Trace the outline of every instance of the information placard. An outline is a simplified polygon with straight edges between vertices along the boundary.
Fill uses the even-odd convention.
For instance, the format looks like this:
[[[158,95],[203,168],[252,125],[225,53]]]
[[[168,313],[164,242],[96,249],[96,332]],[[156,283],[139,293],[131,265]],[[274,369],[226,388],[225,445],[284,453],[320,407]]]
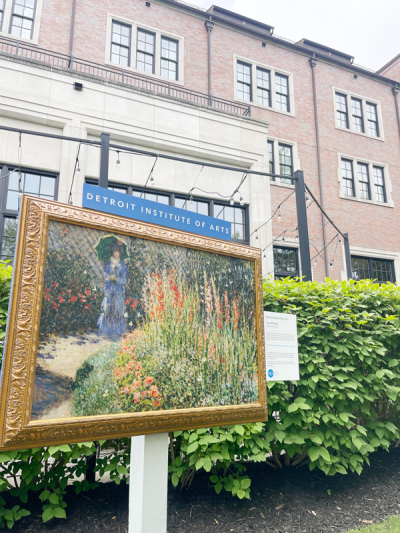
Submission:
[[[264,318],[265,334],[267,381],[295,381],[300,379],[299,368],[297,331],[297,319],[296,315],[281,313],[270,312],[264,311]]]

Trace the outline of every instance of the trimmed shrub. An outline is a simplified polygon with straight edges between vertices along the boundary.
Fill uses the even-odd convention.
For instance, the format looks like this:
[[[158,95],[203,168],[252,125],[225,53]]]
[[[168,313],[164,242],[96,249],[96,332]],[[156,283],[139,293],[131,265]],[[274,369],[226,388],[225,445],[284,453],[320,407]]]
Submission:
[[[176,432],[170,475],[174,485],[190,483],[196,470],[203,469],[211,473],[210,479],[218,493],[223,488],[240,498],[249,497],[250,480],[244,475],[246,461],[264,461],[275,469],[308,464],[310,469],[319,468],[328,475],[345,474],[350,470],[361,474],[364,462],[369,463],[369,455],[380,447],[388,450],[391,442],[400,437],[397,424],[400,408],[397,398],[400,388],[400,289],[392,284],[379,285],[368,280],[343,282],[329,280],[325,283],[307,282],[286,279],[264,282],[264,304],[267,311],[297,314],[300,367],[300,380],[296,382],[269,382],[268,387],[269,420],[262,424],[250,424],[204,430]]]

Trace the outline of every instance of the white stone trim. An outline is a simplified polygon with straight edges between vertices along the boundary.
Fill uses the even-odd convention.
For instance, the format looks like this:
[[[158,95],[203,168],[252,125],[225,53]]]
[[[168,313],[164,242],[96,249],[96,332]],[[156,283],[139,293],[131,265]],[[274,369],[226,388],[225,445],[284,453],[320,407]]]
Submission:
[[[335,128],[347,132],[362,136],[371,139],[383,142],[385,141],[383,123],[381,105],[380,101],[370,98],[332,86]],[[356,131],[353,126],[351,108],[351,96],[362,101],[362,109],[365,133]],[[349,128],[343,128],[338,124],[336,108],[336,92],[340,93],[346,96],[347,100],[347,108]],[[366,102],[376,104],[379,134],[379,137],[372,136],[367,133],[368,129],[366,107]]]
[[[38,44],[39,40],[40,27],[42,11],[43,7],[43,0],[36,0],[35,12],[33,26],[33,33],[31,39],[20,37],[13,36],[10,32],[10,26],[12,15],[13,0],[5,0],[2,28],[1,27],[0,36],[7,37],[19,41],[34,44]]]
[[[347,200],[351,200],[383,207],[394,208],[394,203],[392,197],[392,184],[389,173],[389,165],[385,163],[379,162],[358,157],[351,156],[343,153],[338,153],[338,161],[337,174],[339,185],[339,197]],[[343,186],[341,162],[342,159],[352,160],[353,166],[353,173],[355,197],[349,197],[344,194],[342,184]],[[368,165],[369,180],[371,195],[371,200],[368,200],[360,198],[359,189],[359,184],[357,172],[357,163],[362,163]],[[384,177],[386,197],[386,203],[376,201],[375,196],[375,190],[373,180],[373,176],[372,167],[375,166],[382,167],[384,170]]]
[[[236,101],[245,102],[253,107],[255,107],[272,111],[288,116],[296,117],[295,116],[294,85],[293,77],[292,73],[279,68],[257,62],[253,60],[234,54],[233,57],[234,85],[234,98]],[[243,100],[238,97],[237,84],[237,62],[239,61],[251,65],[252,89],[252,101],[250,102]],[[270,71],[271,97],[271,107],[262,105],[257,102],[257,86],[256,82],[257,78],[257,67]],[[275,78],[275,74],[281,74],[288,77],[289,91],[289,105],[290,111],[288,112],[283,111],[276,108]]]
[[[162,31],[158,28],[141,24],[133,20],[111,13],[107,13],[106,39],[105,50],[105,64],[112,66],[117,66],[124,69],[125,71],[137,73],[146,77],[150,77],[175,84],[184,85],[184,37],[166,31]],[[113,20],[127,25],[131,27],[130,60],[131,65],[128,67],[124,67],[111,61],[111,50],[112,22]],[[137,41],[137,32],[139,28],[155,34],[155,73],[152,74],[144,72],[136,68],[136,63]],[[161,76],[161,37],[166,37],[178,41],[178,80],[171,80]]]

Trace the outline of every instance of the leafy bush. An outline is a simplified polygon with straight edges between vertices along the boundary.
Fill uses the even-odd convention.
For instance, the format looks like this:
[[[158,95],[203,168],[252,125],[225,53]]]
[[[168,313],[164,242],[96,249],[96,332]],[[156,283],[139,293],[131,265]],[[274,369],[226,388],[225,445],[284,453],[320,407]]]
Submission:
[[[9,261],[0,261],[0,366],[2,361],[7,318],[9,297],[10,293],[11,286],[12,268]]]
[[[400,404],[396,401],[400,390],[400,289],[393,284],[379,285],[367,280],[359,282],[340,282],[329,280],[325,284],[287,280],[264,282],[264,304],[267,311],[297,314],[301,380],[294,382],[269,382],[268,399],[269,420],[262,424],[250,424],[175,433],[174,459],[169,469],[173,485],[190,483],[196,470],[203,469],[212,474],[210,480],[218,493],[223,487],[241,498],[250,494],[242,483],[245,461],[262,461],[277,469],[308,464],[310,469],[319,468],[328,475],[345,474],[350,470],[361,473],[365,461],[369,464],[369,455],[380,447],[388,450],[391,442],[400,436],[396,424],[400,411]]]

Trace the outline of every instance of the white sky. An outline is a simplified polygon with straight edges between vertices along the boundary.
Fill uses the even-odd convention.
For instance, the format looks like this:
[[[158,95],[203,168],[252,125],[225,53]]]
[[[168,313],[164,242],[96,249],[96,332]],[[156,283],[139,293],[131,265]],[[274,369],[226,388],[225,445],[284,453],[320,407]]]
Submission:
[[[274,27],[274,34],[295,41],[305,38],[341,51],[355,57],[354,63],[376,71],[400,52],[400,0],[273,0],[219,0],[214,4],[249,17]],[[186,0],[192,4],[207,9],[212,5],[212,0]]]

